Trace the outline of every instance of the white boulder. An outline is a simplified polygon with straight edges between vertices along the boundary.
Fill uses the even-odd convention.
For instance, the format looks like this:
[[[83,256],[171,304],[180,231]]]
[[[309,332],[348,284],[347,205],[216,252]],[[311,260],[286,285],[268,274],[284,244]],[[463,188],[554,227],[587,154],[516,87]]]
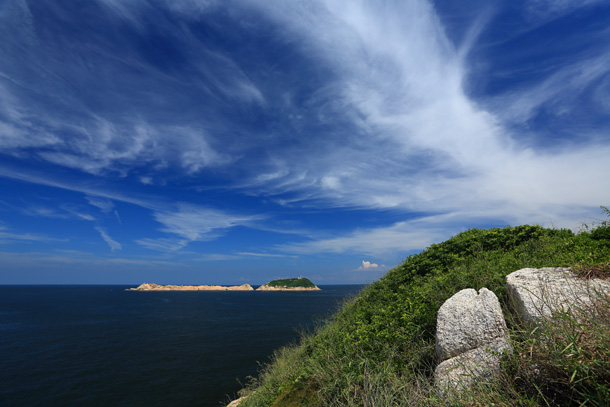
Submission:
[[[483,287],[478,293],[473,289],[466,289],[459,292],[444,303],[438,311],[437,322],[436,350],[439,357],[443,362],[438,365],[435,371],[435,384],[442,393],[453,389],[457,390],[469,387],[478,380],[497,374],[500,370],[500,356],[503,351],[512,352],[506,325],[501,307],[496,294]]]
[[[610,281],[598,279],[583,279],[571,272],[571,268],[556,268],[550,267],[537,269],[527,268],[516,271],[507,276],[507,289],[511,300],[516,310],[525,321],[532,324],[536,324],[541,321],[550,319],[554,312],[569,312],[573,310],[584,312],[592,305],[597,297],[610,295]]]
[[[439,310],[437,317],[436,352],[441,360],[456,356],[465,352],[485,345],[496,339],[506,337],[507,329],[502,310],[497,297],[494,293],[486,288],[482,288],[478,293],[473,289],[466,289],[457,293],[444,303]]]

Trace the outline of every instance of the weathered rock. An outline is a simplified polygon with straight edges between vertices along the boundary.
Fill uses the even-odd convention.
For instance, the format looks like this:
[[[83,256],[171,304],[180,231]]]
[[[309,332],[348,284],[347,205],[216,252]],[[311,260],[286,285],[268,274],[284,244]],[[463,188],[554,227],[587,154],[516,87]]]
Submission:
[[[247,396],[244,396],[232,401],[231,403],[226,406],[229,407],[235,407],[239,406],[244,399],[246,399]]]
[[[244,284],[240,286],[230,286],[208,285],[160,285],[152,283],[144,283],[136,288],[130,288],[126,291],[253,291],[254,289],[248,284]]]
[[[456,356],[467,351],[486,345],[495,339],[506,337],[507,329],[500,304],[495,294],[486,288],[482,288],[478,293],[473,289],[464,289],[453,296],[442,305],[438,312],[437,320],[436,349],[437,354],[441,360]]]
[[[514,272],[507,276],[507,287],[510,298],[516,310],[525,321],[531,324],[536,324],[541,321],[550,319],[555,311],[569,312],[574,309],[584,313],[591,306],[596,298],[601,295],[610,296],[610,281],[598,279],[585,280],[572,273],[570,268],[542,268],[538,269],[526,268]]]
[[[500,361],[500,354],[505,350],[511,350],[511,346],[504,337],[492,340],[490,343],[468,351],[450,359],[444,361],[438,365],[435,371],[435,385],[443,391],[465,389],[469,387],[477,381],[491,377],[499,372],[501,368]]]
[[[322,290],[318,287],[274,287],[266,285],[263,285],[256,289],[256,291],[320,291]]]
[[[486,288],[482,288],[478,293],[473,289],[466,289],[459,292],[444,303],[438,311],[437,324],[436,349],[438,357],[444,361],[438,365],[435,371],[435,383],[441,392],[466,388],[478,380],[497,374],[500,370],[500,355],[503,351],[512,352],[508,337],[506,325],[499,302],[495,294]]]

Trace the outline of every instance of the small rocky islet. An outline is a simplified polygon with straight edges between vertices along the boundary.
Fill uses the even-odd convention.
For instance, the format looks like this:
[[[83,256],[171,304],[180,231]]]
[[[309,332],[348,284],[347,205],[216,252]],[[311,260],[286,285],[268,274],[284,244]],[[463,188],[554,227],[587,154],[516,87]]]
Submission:
[[[321,289],[314,284],[308,279],[303,277],[298,278],[280,279],[269,282],[259,287],[256,291],[320,291]]]
[[[322,290],[306,278],[300,277],[298,278],[280,279],[271,281],[261,286],[255,290],[250,284],[245,284],[237,286],[205,285],[162,285],[151,283],[144,283],[135,288],[129,288],[125,291],[318,291]]]

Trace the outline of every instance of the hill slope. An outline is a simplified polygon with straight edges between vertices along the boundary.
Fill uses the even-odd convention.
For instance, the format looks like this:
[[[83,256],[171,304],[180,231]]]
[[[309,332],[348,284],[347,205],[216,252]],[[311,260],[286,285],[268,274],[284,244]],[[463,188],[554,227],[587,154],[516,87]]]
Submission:
[[[256,290],[258,291],[316,291],[320,290],[317,286],[308,279],[306,278],[301,277],[297,278],[293,278],[283,279],[274,280],[263,285]]]
[[[486,287],[495,292],[508,311],[505,276],[516,270],[527,267],[569,266],[584,272],[594,265],[605,274],[610,263],[610,226],[604,222],[599,228],[577,234],[567,230],[546,229],[536,226],[523,226],[484,230],[473,229],[461,233],[442,243],[432,245],[420,254],[411,256],[361,293],[359,297],[345,304],[332,320],[312,334],[303,336],[300,343],[277,351],[274,359],[242,393],[249,396],[239,406],[336,406],[447,405],[431,385],[432,373],[437,362],[434,350],[434,339],[437,311],[444,301],[461,289]],[[566,366],[565,354],[549,356],[548,349],[536,342],[526,329],[509,321],[511,333],[517,349],[516,356],[506,362],[506,377],[497,382],[490,383],[459,400],[452,400],[450,405],[578,405],[584,401],[591,405],[604,405],[610,394],[610,315],[594,322],[600,326],[597,351],[581,357],[577,365],[586,367],[577,371]],[[550,365],[541,374],[528,376],[522,366],[530,366],[533,360]],[[529,351],[520,353],[522,347]]]

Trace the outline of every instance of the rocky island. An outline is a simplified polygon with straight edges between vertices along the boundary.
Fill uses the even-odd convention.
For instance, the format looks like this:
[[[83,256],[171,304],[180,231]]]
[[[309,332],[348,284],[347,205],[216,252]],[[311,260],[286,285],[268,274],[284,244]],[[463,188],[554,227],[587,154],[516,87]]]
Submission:
[[[152,283],[145,283],[135,288],[126,289],[126,291],[255,291],[249,284],[245,284],[238,286],[203,285],[160,285]]]
[[[144,283],[135,288],[129,288],[125,291],[254,291],[254,288],[249,284],[245,284],[238,286],[202,285],[162,285],[151,283]],[[256,291],[318,291],[322,290],[306,278],[300,277],[298,278],[280,279],[269,282],[259,287]]]
[[[257,288],[257,291],[320,291],[321,289],[314,284],[307,278],[300,277],[298,278],[280,279],[269,282]]]

